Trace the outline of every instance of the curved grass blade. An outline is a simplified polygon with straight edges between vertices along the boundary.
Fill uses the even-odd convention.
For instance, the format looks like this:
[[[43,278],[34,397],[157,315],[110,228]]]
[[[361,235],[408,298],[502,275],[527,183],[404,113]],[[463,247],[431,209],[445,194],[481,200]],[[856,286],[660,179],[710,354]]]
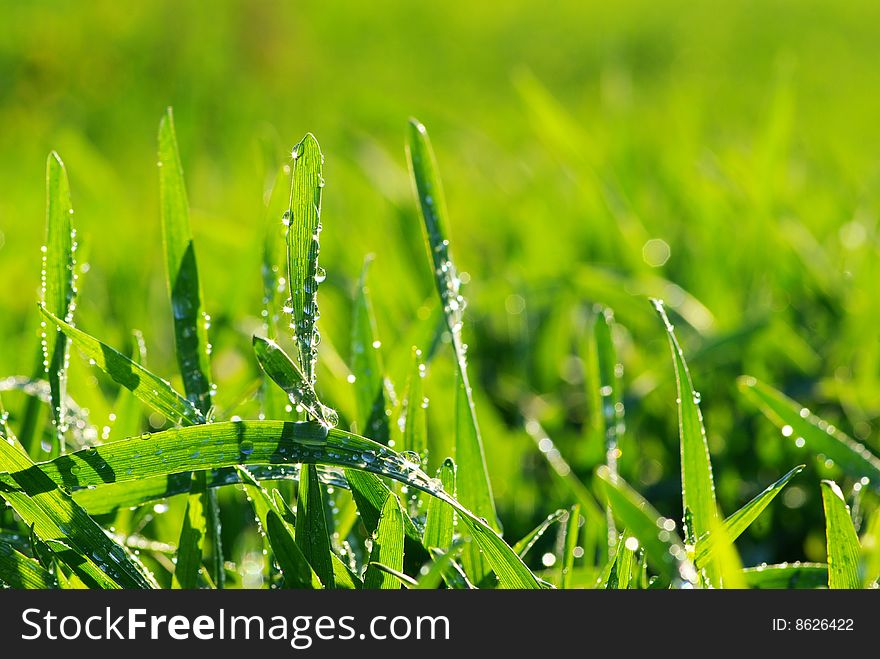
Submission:
[[[321,403],[315,392],[312,384],[300,368],[284,351],[279,345],[270,339],[253,335],[253,345],[259,364],[269,378],[286,392],[291,402],[295,405],[301,406],[311,417],[328,427],[335,426],[339,419],[335,411]]]
[[[423,539],[424,545],[429,548],[437,548],[448,551],[452,543],[454,534],[454,510],[441,500],[432,497],[428,502]],[[441,482],[443,490],[453,496],[456,496],[456,464],[448,457],[438,470],[437,476]]]
[[[828,565],[820,563],[806,563],[797,562],[774,565],[765,565],[743,569],[743,576],[747,587],[755,589],[806,589],[825,588],[828,584]]]
[[[733,542],[747,529],[791,479],[803,470],[804,466],[799,465],[788,472],[724,521],[724,529],[729,542]],[[712,534],[700,538],[696,543],[694,561],[698,568],[706,565],[714,550]]]
[[[324,184],[322,175],[323,157],[317,139],[309,132],[293,150],[292,176],[290,202],[285,221],[288,225],[287,238],[288,282],[289,300],[285,310],[291,314],[291,326],[299,354],[299,363],[308,383],[314,384],[315,368],[319,338],[316,323],[318,318],[317,295],[318,285],[326,276],[318,264],[322,189]]]
[[[672,355],[677,387],[681,461],[681,470],[685,542],[692,546],[697,539],[710,531],[718,513],[710,458],[700,405],[700,397],[694,388],[684,356],[661,300],[652,299],[652,304],[664,324]],[[711,564],[705,567],[710,581],[715,582]]]
[[[688,560],[682,541],[675,532],[675,524],[672,520],[660,516],[649,503],[619,477],[612,474],[604,464],[597,470],[596,475],[614,515],[646,551],[648,560],[657,571],[669,581],[681,580],[693,584],[697,578],[696,571]]]
[[[384,372],[379,351],[381,344],[379,340],[367,282],[368,271],[372,258],[368,257],[364,263],[354,300],[351,337],[351,369],[355,379],[354,384],[358,415],[358,426],[363,429],[361,434],[387,445],[390,438],[390,431],[385,390]]]
[[[369,589],[400,589],[400,583],[394,575],[377,568],[375,564],[381,564],[399,573],[403,570],[404,552],[404,514],[399,501],[396,495],[391,494],[386,500],[382,509],[376,532],[373,536],[373,543],[370,555],[370,560],[365,577],[364,588]]]
[[[377,571],[394,578],[397,582],[398,586],[383,586],[383,589],[399,589],[400,585],[407,589],[418,588],[418,582],[408,575],[403,572],[380,563],[371,563],[369,568]]]
[[[777,390],[749,376],[739,377],[738,384],[741,392],[772,422],[780,429],[784,437],[794,437],[796,446],[829,458],[849,475],[857,479],[867,477],[873,489],[880,491],[880,458],[872,454],[868,449]]]
[[[846,504],[841,490],[834,481],[823,480],[821,484],[826,521],[826,537],[828,560],[828,586],[832,589],[858,589],[862,587],[862,581],[859,572],[859,563],[861,550],[858,537],[854,528],[849,508]]]
[[[458,465],[458,492],[462,504],[487,520],[492,528],[500,530],[489,478],[485,455],[467,372],[465,349],[461,334],[463,311],[466,302],[460,292],[461,282],[451,257],[449,248],[447,211],[435,157],[426,129],[420,122],[413,119],[409,122],[407,152],[411,175],[424,223],[426,241],[443,310],[443,315],[451,336],[458,374],[456,413],[456,461]],[[472,555],[469,561],[473,565],[479,563],[479,558]]]
[[[12,545],[0,540],[0,582],[11,588],[20,589],[52,589],[57,585],[53,576],[37,561],[24,555],[15,549]]]
[[[73,211],[70,199],[70,191],[65,167],[57,153],[51,152],[47,161],[47,236],[43,259],[41,307],[69,323],[73,322],[76,288],[75,259],[76,240],[72,222]],[[66,336],[54,328],[47,329],[43,323],[43,363],[50,386],[52,418],[55,431],[58,451],[64,453],[64,435],[66,431],[66,370],[68,349]]]
[[[80,451],[39,464],[39,468],[57,484],[70,488],[135,481],[196,470],[217,469],[239,465],[287,465],[298,462],[357,469],[393,479],[410,487],[442,499],[454,508],[460,520],[483,550],[502,587],[511,588],[540,588],[538,581],[512,549],[485,522],[442,489],[441,483],[431,478],[404,456],[371,440],[335,428],[328,429],[315,422],[235,421],[175,428],[152,434],[144,440],[144,435]],[[18,487],[8,473],[0,473],[0,486]]]
[[[177,425],[187,425],[204,423],[205,419],[201,412],[189,401],[174,390],[170,384],[147,370],[121,353],[56,317],[46,310],[42,310],[43,315],[49,320],[57,325],[78,349],[116,382],[129,390],[141,401],[163,415]]]
[[[304,555],[324,585],[331,589],[335,587],[331,545],[324,508],[322,490],[314,464],[309,464],[299,482],[295,531],[295,535]]]
[[[86,573],[91,574],[98,583],[106,582],[122,588],[150,588],[156,586],[125,548],[110,539],[91,517],[43,471],[31,461],[13,438],[4,430],[0,439],[0,468],[6,472],[0,478],[0,497],[4,498],[27,525],[32,526],[34,532],[43,542],[63,540],[82,561]]]
[[[284,588],[313,589],[324,588],[320,580],[312,568],[295,539],[295,530],[283,517],[284,511],[280,511],[275,502],[246,469],[236,468],[242,483],[252,502],[260,524],[266,532],[270,545],[284,577]]]
[[[561,520],[566,514],[566,509],[559,509],[550,515],[531,531],[513,546],[513,550],[523,559],[529,551],[534,545],[553,524]]]

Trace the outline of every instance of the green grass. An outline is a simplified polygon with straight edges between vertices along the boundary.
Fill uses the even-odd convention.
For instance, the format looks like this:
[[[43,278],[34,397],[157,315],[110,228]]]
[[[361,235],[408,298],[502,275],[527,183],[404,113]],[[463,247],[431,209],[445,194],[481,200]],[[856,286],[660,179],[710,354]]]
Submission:
[[[880,576],[879,314],[873,294],[878,275],[877,78],[876,5],[750,1],[724,7],[563,2],[551,13],[518,1],[502,9],[381,2],[382,11],[327,3],[256,9],[223,0],[211,12],[162,2],[122,13],[104,1],[73,11],[47,2],[12,7],[0,33],[0,76],[10,84],[0,103],[0,282],[0,394],[6,407],[0,489],[0,580],[13,586],[196,587],[523,587],[873,587]],[[190,35],[184,44],[166,39],[169,22]],[[655,317],[648,298],[664,299],[667,324]]]

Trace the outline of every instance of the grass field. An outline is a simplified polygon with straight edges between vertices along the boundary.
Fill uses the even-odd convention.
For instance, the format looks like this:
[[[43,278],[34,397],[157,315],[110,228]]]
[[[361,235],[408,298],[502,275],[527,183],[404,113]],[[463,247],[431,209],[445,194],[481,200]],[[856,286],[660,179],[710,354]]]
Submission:
[[[0,462],[0,581],[12,586],[315,587],[531,587],[876,587],[880,571],[880,325],[877,209],[880,205],[879,5],[869,2],[790,1],[561,3],[233,2],[214,3],[88,4],[37,2],[6,7],[0,31],[0,389],[5,416]]]

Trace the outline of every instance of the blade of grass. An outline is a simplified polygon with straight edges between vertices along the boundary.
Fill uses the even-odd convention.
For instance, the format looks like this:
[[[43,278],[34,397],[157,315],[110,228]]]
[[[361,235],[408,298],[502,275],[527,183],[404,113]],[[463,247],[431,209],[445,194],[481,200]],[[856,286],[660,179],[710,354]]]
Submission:
[[[189,209],[182,167],[176,138],[172,111],[170,106],[160,122],[158,140],[158,158],[161,220],[168,290],[172,310],[176,355],[187,399],[206,417],[209,413],[213,391],[210,375],[210,346],[207,333],[210,318],[205,312],[189,216]],[[193,589],[197,584],[203,553],[204,538],[210,532],[213,549],[212,575],[215,583],[222,588],[225,574],[215,490],[206,490],[205,475],[193,475],[190,494],[178,544],[178,557],[175,569],[174,585]]]
[[[712,521],[711,537],[714,537],[712,560],[717,569],[719,579],[718,583],[720,587],[727,589],[746,589],[746,582],[742,574],[743,567],[738,553],[733,543],[733,539],[728,531],[725,523],[716,516]]]
[[[33,463],[10,433],[4,422],[0,434],[0,468],[5,471],[0,482],[0,495],[43,542],[63,539],[82,560],[85,572],[91,575],[96,583],[125,588],[148,588],[156,586],[125,548],[109,538],[95,521],[59,487],[49,476]]]
[[[675,523],[671,520],[663,517],[643,498],[619,477],[611,474],[606,466],[601,466],[596,473],[601,488],[616,517],[645,550],[649,561],[655,569],[669,581],[682,580],[689,583],[695,582],[697,578],[696,571],[688,560],[682,541],[675,532]]]
[[[168,108],[160,123],[158,158],[161,219],[168,291],[173,314],[176,355],[187,397],[204,416],[211,406],[210,355],[207,334],[208,319],[203,308],[202,294],[189,219],[189,208],[175,132],[172,111]]]
[[[418,580],[417,589],[437,589],[442,581],[450,588],[466,587],[470,586],[462,573],[455,570],[454,565],[455,558],[459,555],[464,544],[459,541],[454,544],[446,551],[435,548],[431,550],[432,561],[428,567],[427,571],[423,572]]]
[[[864,446],[824,421],[777,390],[749,376],[744,376],[738,379],[739,390],[772,422],[780,429],[784,437],[794,437],[796,446],[830,459],[848,474],[857,479],[867,477],[870,481],[870,486],[875,490],[880,491],[880,458],[874,455]]]
[[[11,588],[20,589],[50,589],[56,587],[55,579],[39,562],[22,554],[11,545],[0,540],[0,582]]]
[[[729,542],[733,542],[747,529],[791,479],[803,470],[804,466],[800,464],[768,487],[739,510],[733,514],[724,521],[724,529]],[[696,543],[694,560],[697,567],[705,565],[714,550],[712,535],[700,537]]]
[[[700,405],[700,397],[694,388],[684,356],[662,302],[655,299],[651,301],[664,325],[672,355],[678,395],[677,402],[679,421],[683,507],[685,514],[684,530],[686,543],[693,546],[698,538],[709,532],[717,515],[712,469]],[[711,561],[705,566],[710,582],[715,582]]]
[[[125,387],[121,387],[113,406],[113,412],[115,419],[112,424],[110,435],[110,440],[121,439],[139,434],[142,428],[142,405],[135,395]],[[143,336],[139,330],[132,331],[133,347],[132,361],[144,366],[146,365],[146,346]]]
[[[571,583],[571,576],[573,571],[575,554],[579,533],[580,523],[581,518],[579,505],[576,503],[568,513],[568,518],[565,528],[565,534],[563,554],[561,563],[562,567],[560,581],[560,587],[566,589],[570,587]]]
[[[621,377],[622,365],[618,363],[612,332],[614,320],[610,308],[595,308],[592,331],[588,333],[588,347],[586,356],[587,370],[587,395],[591,411],[589,427],[591,436],[589,445],[599,444],[604,448],[605,462],[612,474],[617,472],[618,443],[624,430],[624,408],[621,395],[622,389]],[[609,551],[613,550],[618,541],[612,513],[607,510],[608,543]]]
[[[242,468],[237,468],[242,483],[252,502],[260,524],[266,533],[273,552],[284,577],[284,588],[315,589],[323,588],[321,581],[310,565],[295,539],[295,529],[281,517],[285,511],[280,511],[273,500],[248,471]]]
[[[819,563],[803,563],[798,562],[775,565],[765,565],[743,569],[743,576],[747,587],[755,589],[806,589],[825,588],[828,584],[828,565]]]
[[[299,481],[295,537],[309,563],[327,588],[334,588],[334,574],[331,556],[332,552],[324,507],[321,485],[314,465],[309,465]]]
[[[57,153],[51,152],[47,161],[47,235],[43,258],[41,306],[69,323],[73,322],[76,288],[75,259],[76,240],[72,222],[73,211],[70,199],[70,190],[65,167]],[[66,336],[54,328],[47,329],[43,323],[43,362],[50,388],[52,417],[58,452],[65,453],[64,438],[66,430],[66,377],[68,348]]]
[[[419,456],[422,461],[426,460],[428,456],[427,417],[428,400],[424,394],[424,381],[426,373],[426,367],[422,360],[422,351],[414,347],[412,351],[413,366],[407,383],[403,406],[403,417],[402,448]]]
[[[840,489],[833,481],[823,480],[821,484],[824,510],[826,519],[826,538],[828,561],[828,586],[832,589],[858,589],[862,587],[862,581],[859,572],[859,565],[861,549],[848,507]]]
[[[423,539],[424,545],[429,548],[438,548],[444,550],[448,550],[452,544],[454,532],[454,510],[439,499],[432,497],[428,502]],[[437,475],[442,485],[443,490],[453,496],[456,496],[456,465],[452,459],[447,458],[438,470]]]
[[[269,378],[286,392],[291,402],[295,405],[301,406],[311,417],[328,427],[334,426],[339,422],[335,411],[321,403],[312,385],[298,365],[289,357],[279,345],[270,339],[253,335],[253,345],[259,364]]]
[[[191,589],[199,588],[199,574],[201,567],[206,530],[207,500],[206,475],[204,471],[191,474],[189,494],[179,538],[172,584],[172,588]]]
[[[50,321],[56,324],[80,351],[116,382],[129,390],[141,401],[177,425],[186,425],[203,423],[205,419],[201,412],[190,402],[174,390],[168,382],[160,378],[119,352],[58,318],[44,309],[42,314]]]
[[[373,536],[369,563],[365,577],[364,588],[369,589],[400,589],[400,584],[397,578],[391,574],[374,566],[378,563],[398,572],[402,571],[404,558],[404,537],[403,518],[404,514],[397,496],[392,494],[388,496],[382,509],[376,532]]]
[[[559,509],[547,517],[537,526],[513,546],[513,550],[523,559],[529,551],[534,545],[553,524],[561,520],[566,514],[565,509]]]
[[[502,587],[515,588],[539,588],[538,582],[514,551],[480,518],[443,490],[439,481],[431,478],[405,457],[373,441],[336,428],[330,429],[313,422],[234,421],[175,428],[152,434],[149,439],[131,438],[80,451],[39,464],[39,468],[55,482],[69,488],[133,481],[191,471],[245,465],[305,463],[350,467],[396,480],[410,487],[442,499],[454,508],[460,521],[483,550]],[[0,486],[17,487],[9,474],[0,473]]]
[[[390,438],[390,431],[385,392],[384,372],[379,351],[381,344],[379,340],[366,277],[373,257],[369,256],[365,259],[354,301],[351,336],[351,369],[355,379],[354,384],[358,415],[358,427],[363,429],[361,434],[387,445]]]
[[[452,260],[449,248],[447,211],[435,156],[425,127],[414,119],[409,122],[407,152],[411,175],[424,223],[426,242],[447,327],[450,333],[458,372],[456,426],[456,460],[459,468],[458,489],[462,504],[486,519],[492,528],[501,530],[495,509],[482,440],[480,433],[467,372],[465,349],[461,334],[463,312],[465,301],[460,292],[461,281]],[[469,562],[473,565],[479,563],[479,558],[472,556]]]
[[[318,318],[317,295],[318,285],[326,276],[318,264],[322,188],[324,184],[322,173],[324,160],[317,139],[310,133],[291,151],[293,156],[290,202],[285,221],[288,225],[287,236],[288,283],[289,300],[285,310],[291,315],[291,326],[299,354],[299,365],[308,382],[313,385],[319,338],[316,323]]]

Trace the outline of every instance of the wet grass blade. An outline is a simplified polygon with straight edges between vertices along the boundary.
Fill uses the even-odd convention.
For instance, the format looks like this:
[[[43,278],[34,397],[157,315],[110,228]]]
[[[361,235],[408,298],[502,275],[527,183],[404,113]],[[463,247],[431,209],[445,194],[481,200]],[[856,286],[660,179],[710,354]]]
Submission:
[[[172,588],[193,589],[199,587],[199,574],[201,567],[206,531],[207,500],[206,473],[201,471],[192,473],[190,481],[190,489],[179,538],[172,584]]]
[[[618,442],[624,430],[624,410],[622,399],[621,366],[618,361],[612,333],[614,324],[613,313],[607,308],[596,309],[591,336],[589,360],[592,365],[591,372],[592,376],[587,379],[590,384],[588,394],[591,404],[591,427],[594,434],[604,447],[606,464],[612,472],[616,472]]]
[[[310,589],[323,588],[321,582],[295,540],[295,529],[284,518],[285,511],[279,510],[275,502],[246,469],[237,468],[245,489],[253,503],[260,524],[265,531],[274,555],[283,575],[285,588]]]
[[[847,506],[840,488],[832,481],[825,480],[821,483],[826,522],[826,540],[828,560],[828,586],[832,589],[858,589],[862,587],[862,581],[859,571],[859,565],[861,550],[858,538]]]
[[[0,539],[0,584],[6,584],[9,588],[22,589],[50,589],[56,587],[55,579],[39,562],[22,554],[11,545]]]
[[[58,318],[47,311],[43,310],[43,315],[57,326],[86,357],[95,362],[95,366],[104,372],[120,385],[128,389],[141,401],[177,425],[186,425],[203,423],[205,419],[201,412],[190,402],[173,389],[167,381],[157,376],[119,352]]]
[[[370,562],[365,576],[364,589],[400,589],[399,580],[392,574],[376,568],[374,564],[378,563],[398,572],[403,571],[404,551],[404,527],[403,518],[404,514],[397,496],[392,494],[388,496],[382,509],[376,532],[373,536],[370,557]]]
[[[725,524],[718,516],[712,519],[712,528],[710,537],[714,538],[713,543],[713,551],[711,555],[712,564],[716,568],[718,576],[718,586],[727,589],[745,589],[747,586],[742,574],[743,567],[738,553],[733,543],[733,539],[729,533]]]
[[[569,512],[565,528],[565,535],[561,565],[560,587],[565,589],[570,587],[574,565],[575,551],[578,539],[581,519],[579,505],[575,504]]]
[[[96,522],[29,458],[4,428],[0,442],[0,468],[6,472],[0,481],[0,497],[4,498],[28,526],[32,526],[35,534],[43,541],[63,539],[72,549],[76,560],[83,572],[91,576],[95,584],[126,588],[151,588],[155,585],[124,547],[110,539]]]
[[[729,542],[733,542],[746,530],[788,483],[794,477],[803,470],[804,466],[800,464],[768,487],[739,510],[733,514],[724,521],[724,529]],[[714,542],[710,534],[699,539],[696,544],[694,561],[698,568],[705,565],[712,555]]]
[[[174,127],[172,111],[168,108],[160,123],[158,157],[161,219],[168,289],[173,315],[176,356],[187,397],[204,416],[211,406],[210,353],[207,336],[207,318],[203,306],[202,295],[189,219],[189,208]]]
[[[446,551],[438,549],[431,549],[432,561],[428,567],[427,571],[422,571],[416,587],[418,589],[437,589],[443,581],[450,588],[466,588],[470,586],[460,571],[456,571],[454,561],[465,544],[459,541],[454,544]]]
[[[739,388],[746,398],[751,402],[772,422],[781,430],[783,437],[794,437],[795,445],[817,455],[822,455],[831,460],[849,475],[857,479],[867,477],[873,489],[880,491],[880,458],[874,455],[864,446],[824,421],[777,390],[749,376],[744,376],[738,379]]]
[[[765,565],[743,569],[743,576],[747,587],[755,589],[806,589],[825,588],[828,584],[828,565],[820,563],[801,563],[797,562],[774,565]]]
[[[588,446],[602,445],[605,457],[605,462],[612,474],[617,472],[618,443],[624,431],[624,408],[622,400],[622,366],[618,361],[612,333],[614,321],[612,310],[605,308],[595,308],[592,331],[588,333],[588,343],[586,353],[587,375],[586,380],[588,402],[590,406]],[[610,551],[617,543],[617,531],[614,525],[613,514],[608,510],[608,545]]]
[[[299,364],[309,383],[314,385],[315,367],[319,338],[316,324],[318,317],[317,296],[318,284],[326,277],[318,264],[322,189],[324,184],[322,173],[323,167],[323,157],[317,140],[310,132],[292,151],[293,158],[290,202],[285,221],[288,225],[287,236],[288,282],[289,301],[285,307],[291,318],[291,327],[298,350]]]
[[[467,372],[465,349],[461,333],[465,301],[460,292],[461,283],[449,250],[447,211],[436,161],[426,129],[421,123],[413,119],[409,123],[407,150],[409,166],[424,223],[426,241],[446,324],[451,336],[458,372],[456,424],[456,461],[458,465],[458,491],[461,503],[486,520],[493,529],[500,530],[490,484],[482,440],[480,433]],[[471,557],[472,567],[480,561],[477,557]]]
[[[326,588],[334,588],[334,573],[331,555],[332,553],[323,500],[322,489],[315,465],[311,464],[305,467],[305,471],[299,481],[295,535],[304,555]]]
[[[403,450],[417,454],[423,461],[427,459],[428,449],[427,422],[427,414],[428,400],[424,394],[424,382],[426,371],[426,367],[422,360],[422,352],[418,349],[413,347],[413,364],[408,381],[403,406],[403,435],[402,442]]]
[[[513,546],[513,550],[523,559],[529,551],[551,526],[565,517],[567,510],[560,509],[551,514]]]
[[[300,406],[314,419],[329,427],[336,425],[338,418],[335,411],[321,403],[313,387],[302,370],[284,351],[280,346],[270,339],[254,335],[253,340],[254,350],[261,368],[272,381],[284,390],[292,404]]]
[[[76,239],[72,224],[73,213],[66,170],[63,163],[57,153],[51,152],[47,162],[47,236],[44,248],[41,303],[43,308],[69,323],[73,322],[76,289],[75,258]],[[52,416],[58,452],[65,452],[64,437],[66,427],[66,399],[67,337],[54,327],[46,328],[44,323],[43,361],[50,387]]]
[[[452,543],[454,532],[454,511],[449,505],[438,499],[432,497],[428,502],[423,540],[425,546],[429,548],[438,548],[444,550],[448,550]],[[456,496],[456,464],[448,457],[438,470],[437,476],[442,484],[443,490],[452,495]]]
[[[189,208],[171,107],[159,122],[158,157],[161,218],[168,290],[172,310],[176,355],[187,399],[205,416],[209,414],[213,392],[210,375],[210,347],[207,334],[209,318],[205,311],[189,218]],[[186,588],[196,588],[202,558],[205,535],[211,533],[213,549],[213,579],[221,588],[225,577],[215,491],[206,491],[204,474],[193,476],[179,542],[174,584]]]
[[[176,428],[86,449],[37,465],[52,481],[67,488],[75,488],[136,481],[154,477],[165,477],[183,472],[247,465],[287,465],[300,462],[357,469],[396,480],[412,488],[442,499],[454,508],[459,520],[482,549],[501,586],[509,588],[540,588],[538,581],[512,549],[480,518],[443,490],[439,483],[402,455],[373,441],[336,428],[328,429],[315,422],[235,421]],[[9,474],[0,473],[0,487],[18,488]]]
[[[367,277],[371,258],[366,258],[356,292],[353,310],[351,337],[351,369],[355,379],[354,385],[358,412],[358,427],[362,429],[362,434],[383,444],[387,444],[390,438],[389,416],[386,414],[387,404],[385,393],[384,371],[379,350],[381,344],[379,340],[367,282]]]
[[[602,466],[597,471],[598,482],[617,520],[639,541],[639,545],[645,549],[649,563],[669,582],[680,580],[691,583],[696,580],[696,571],[687,559],[683,543],[676,533],[674,521],[659,515],[649,503],[620,478],[610,473],[606,466]]]
[[[677,403],[679,420],[682,489],[684,518],[685,543],[692,545],[711,529],[718,513],[710,458],[700,405],[700,397],[694,388],[684,356],[662,302],[658,300],[651,300],[664,325],[672,354],[678,395]],[[707,565],[709,580],[713,580],[711,565]]]

